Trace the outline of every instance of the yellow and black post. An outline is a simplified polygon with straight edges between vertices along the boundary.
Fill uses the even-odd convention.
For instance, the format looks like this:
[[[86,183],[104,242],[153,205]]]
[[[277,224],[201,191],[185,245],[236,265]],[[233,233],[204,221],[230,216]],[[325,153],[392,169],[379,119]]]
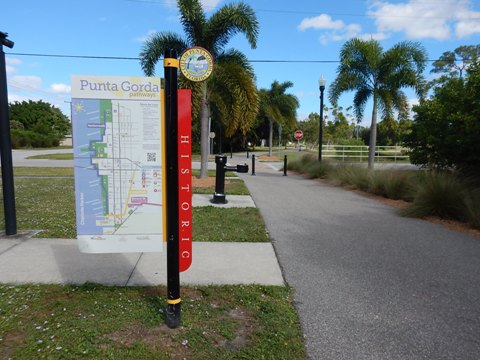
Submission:
[[[178,100],[177,94],[178,86],[178,73],[179,63],[176,52],[173,49],[165,50],[164,63],[165,91],[165,113],[166,121],[165,128],[166,134],[165,138],[166,144],[166,180],[167,224],[166,228],[167,234],[167,300],[166,325],[170,328],[176,328],[180,325],[181,317],[180,281],[179,264],[178,205],[179,207],[178,196],[179,191],[178,184]]]

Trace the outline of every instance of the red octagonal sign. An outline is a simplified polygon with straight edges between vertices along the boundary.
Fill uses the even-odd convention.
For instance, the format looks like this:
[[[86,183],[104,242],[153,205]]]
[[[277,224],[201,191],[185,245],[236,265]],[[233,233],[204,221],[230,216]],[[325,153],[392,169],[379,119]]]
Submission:
[[[294,132],[294,136],[296,140],[300,140],[303,139],[303,135],[304,135],[302,130],[297,130]]]

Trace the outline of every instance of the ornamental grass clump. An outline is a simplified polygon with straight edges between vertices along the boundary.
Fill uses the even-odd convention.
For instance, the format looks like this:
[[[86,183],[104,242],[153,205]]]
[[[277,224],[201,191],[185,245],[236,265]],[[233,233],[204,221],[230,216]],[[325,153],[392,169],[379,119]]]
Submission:
[[[472,227],[476,229],[480,229],[480,188],[477,188],[465,191],[464,196],[465,212],[465,216],[467,221]]]
[[[464,193],[464,184],[454,175],[446,173],[432,172],[426,174],[419,182],[418,187],[415,193],[413,201],[410,206],[402,210],[402,214],[406,216],[416,217],[437,216],[445,219],[460,220],[465,220],[465,208],[463,195]]]
[[[306,154],[296,160],[288,162],[287,166],[288,170],[289,170],[301,173],[305,173],[307,168],[310,164],[314,162],[314,157],[310,154]]]
[[[385,193],[384,196],[388,198],[396,200],[401,199],[407,201],[413,201],[414,185],[414,177],[412,171],[383,171],[383,185]]]
[[[319,161],[315,159],[309,163],[305,166],[305,172],[309,178],[313,179],[314,178],[325,178],[325,176],[332,170],[332,166],[333,165],[328,162],[324,161],[320,162]]]

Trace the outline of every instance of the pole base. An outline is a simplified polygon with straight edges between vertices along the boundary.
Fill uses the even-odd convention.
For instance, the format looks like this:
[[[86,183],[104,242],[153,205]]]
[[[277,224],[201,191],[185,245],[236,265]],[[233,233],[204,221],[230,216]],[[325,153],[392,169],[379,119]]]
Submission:
[[[225,204],[229,201],[226,200],[226,196],[225,194],[221,194],[215,193],[213,196],[213,198],[211,200],[212,203],[217,204]]]
[[[178,328],[180,326],[181,320],[181,304],[179,303],[180,304],[176,304],[172,305],[172,304],[167,305],[165,322],[168,327],[172,329]]]

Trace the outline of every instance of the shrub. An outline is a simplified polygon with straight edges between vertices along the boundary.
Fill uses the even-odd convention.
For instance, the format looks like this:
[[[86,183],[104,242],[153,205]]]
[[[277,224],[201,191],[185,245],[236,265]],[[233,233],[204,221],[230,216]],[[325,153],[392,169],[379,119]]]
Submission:
[[[296,160],[288,162],[287,166],[288,170],[296,171],[297,172],[301,173],[305,173],[308,166],[315,161],[313,155],[309,154],[304,154],[303,156]]]
[[[323,178],[330,172],[331,172],[332,165],[328,162],[324,161],[320,162],[316,160],[305,165],[305,172],[309,178]]]
[[[367,191],[376,195],[382,196],[386,196],[385,184],[386,180],[386,172],[384,171],[376,171],[374,170],[369,172],[368,177],[368,186],[366,190]]]
[[[464,186],[461,181],[457,179],[454,175],[447,173],[431,172],[426,174],[416,190],[412,204],[407,208],[402,211],[402,215],[415,217],[438,216],[442,218],[460,220],[464,220],[464,204],[462,195]]]
[[[475,188],[477,189],[472,189],[465,191],[464,195],[465,213],[465,217],[468,222],[473,228],[480,229],[480,188]]]
[[[414,183],[414,177],[411,171],[385,171],[383,175],[384,179],[384,189],[386,197],[394,200],[401,199],[407,201],[413,201]]]

